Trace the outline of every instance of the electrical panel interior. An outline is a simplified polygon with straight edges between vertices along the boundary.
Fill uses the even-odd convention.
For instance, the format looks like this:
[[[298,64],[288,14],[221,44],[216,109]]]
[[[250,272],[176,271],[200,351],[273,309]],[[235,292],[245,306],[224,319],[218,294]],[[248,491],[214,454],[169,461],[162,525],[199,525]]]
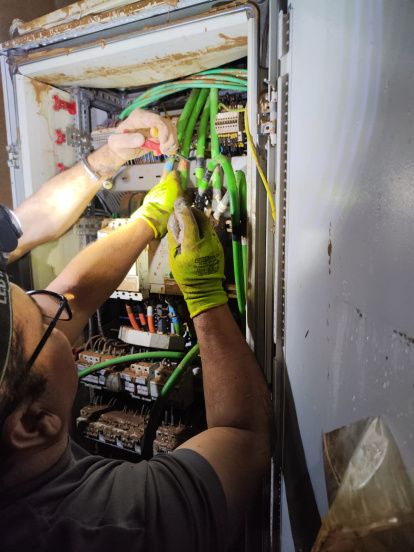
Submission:
[[[16,50],[15,73],[11,78],[15,92],[20,149],[26,153],[21,160],[22,186],[16,185],[17,203],[38,189],[49,177],[63,172],[106,143],[121,121],[135,108],[152,110],[176,125],[179,147],[176,157],[165,157],[155,150],[127,162],[105,182],[71,230],[54,243],[38,247],[30,254],[34,288],[45,288],[78,251],[130,223],[130,217],[141,205],[147,192],[176,169],[190,204],[206,213],[222,244],[225,257],[225,288],[233,316],[248,338],[253,323],[246,324],[246,290],[251,304],[255,301],[255,288],[259,280],[251,277],[257,261],[255,247],[261,237],[249,218],[266,209],[266,202],[258,203],[256,171],[252,170],[251,143],[248,120],[258,117],[258,22],[255,10],[247,4],[237,8],[223,6],[193,17],[161,26],[131,25],[122,36],[116,29],[106,31],[98,43],[93,34],[67,40],[64,53],[58,44],[46,43],[45,48]],[[154,239],[131,267],[124,280],[89,321],[83,337],[76,342],[73,349],[80,379],[73,435],[84,447],[105,456],[124,454],[138,459],[173,450],[189,436],[206,428],[202,382],[202,368],[195,331],[184,300],[169,268],[167,239]],[[260,118],[268,117],[270,109],[261,108]]]
[[[245,309],[240,307],[240,286],[245,286],[244,277],[246,254],[246,156],[247,142],[244,113],[247,100],[247,71],[245,58],[228,65],[186,77],[174,83],[160,83],[154,87],[121,90],[113,89],[64,88],[73,99],[65,101],[56,93],[53,98],[55,110],[82,111],[81,125],[70,124],[58,132],[57,141],[66,136],[60,147],[74,149],[76,159],[103,146],[124,117],[135,107],[150,109],[164,117],[168,117],[176,127],[180,143],[180,158],[176,160],[151,152],[127,162],[104,185],[73,228],[82,249],[129,223],[131,215],[141,205],[147,191],[173,169],[178,170],[189,202],[207,213],[222,243],[226,259],[226,289],[233,314],[242,328]],[[75,438],[92,451],[108,456],[124,454],[147,458],[154,454],[171,452],[188,438],[206,428],[202,388],[202,368],[199,354],[194,354],[184,371],[180,365],[181,359],[195,348],[197,339],[185,302],[169,268],[167,236],[152,241],[135,262],[118,288],[90,320],[83,339],[73,351],[80,376],[80,407],[74,414],[76,418]],[[236,268],[232,245],[234,199],[238,202],[241,223],[239,251],[244,250]],[[210,172],[211,186],[206,184],[206,166],[219,154],[234,177],[230,191],[228,179],[219,162]],[[183,79],[190,85],[183,89],[179,86]],[[66,170],[62,163],[56,171]],[[175,384],[173,374],[180,374]]]

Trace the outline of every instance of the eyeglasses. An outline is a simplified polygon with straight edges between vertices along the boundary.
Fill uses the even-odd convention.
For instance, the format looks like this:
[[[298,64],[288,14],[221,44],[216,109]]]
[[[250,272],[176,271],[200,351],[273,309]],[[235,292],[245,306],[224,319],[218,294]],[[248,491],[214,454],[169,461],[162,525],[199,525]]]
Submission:
[[[32,366],[40,353],[56,324],[58,320],[67,321],[72,319],[72,313],[66,297],[51,291],[44,290],[28,291],[27,293],[36,303],[39,307],[42,314],[44,324],[49,325],[42,338],[28,362],[28,367]]]

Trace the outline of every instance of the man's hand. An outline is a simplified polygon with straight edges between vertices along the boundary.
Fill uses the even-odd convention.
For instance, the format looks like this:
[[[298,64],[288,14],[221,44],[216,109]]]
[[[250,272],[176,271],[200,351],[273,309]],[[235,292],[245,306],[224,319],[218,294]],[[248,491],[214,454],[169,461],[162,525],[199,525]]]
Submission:
[[[180,198],[175,201],[174,212],[171,216],[168,225],[169,232],[168,236],[169,256],[170,267],[175,279],[184,295],[191,317],[194,317],[205,311],[225,304],[228,300],[222,284],[224,280],[224,256],[221,244],[207,217],[200,211],[196,209],[191,209],[184,198]]]
[[[115,133],[110,136],[108,140],[108,144],[110,151],[125,161],[145,155],[149,151],[141,148],[147,138],[153,141],[160,143],[160,149],[163,154],[168,155],[175,153],[178,149],[178,144],[176,130],[169,120],[149,111],[137,109],[130,114],[130,116],[117,127]],[[157,139],[151,136],[150,129],[155,127],[157,130]]]
[[[154,232],[154,237],[156,238],[164,236],[167,230],[167,224],[174,207],[174,201],[179,197],[184,195],[180,184],[180,178],[177,171],[171,171],[165,180],[160,183],[147,193],[140,208],[132,214],[131,219],[141,218],[147,222]]]

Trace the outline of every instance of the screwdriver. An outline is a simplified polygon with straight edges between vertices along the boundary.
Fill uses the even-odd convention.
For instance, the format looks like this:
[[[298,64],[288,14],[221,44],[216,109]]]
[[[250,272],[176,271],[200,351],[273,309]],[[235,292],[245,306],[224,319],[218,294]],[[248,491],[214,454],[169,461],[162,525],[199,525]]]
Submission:
[[[157,156],[161,156],[162,154],[159,143],[156,143],[150,140],[146,139],[141,148],[154,152]],[[170,156],[173,157],[177,160],[182,159],[189,163],[189,159],[183,156],[177,151]],[[152,135],[155,139],[158,135],[158,130],[155,126],[150,129],[151,137]],[[129,130],[125,129],[124,132],[130,132]]]

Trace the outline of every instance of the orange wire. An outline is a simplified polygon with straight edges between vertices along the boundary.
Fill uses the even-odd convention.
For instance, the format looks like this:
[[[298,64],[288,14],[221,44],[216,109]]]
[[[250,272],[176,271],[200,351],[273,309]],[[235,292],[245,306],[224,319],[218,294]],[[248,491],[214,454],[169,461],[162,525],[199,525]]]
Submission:
[[[129,319],[133,328],[136,330],[140,330],[140,329],[133,313],[132,309],[130,305],[126,305],[126,309],[128,316]]]

